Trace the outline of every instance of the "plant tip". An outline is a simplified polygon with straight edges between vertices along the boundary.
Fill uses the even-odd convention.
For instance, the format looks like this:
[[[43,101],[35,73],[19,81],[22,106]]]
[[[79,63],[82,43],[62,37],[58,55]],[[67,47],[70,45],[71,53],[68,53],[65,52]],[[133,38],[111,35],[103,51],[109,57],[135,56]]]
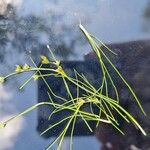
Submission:
[[[0,76],[0,83],[4,83],[5,81],[5,77]]]
[[[47,48],[50,49],[50,47],[51,46],[47,45]]]

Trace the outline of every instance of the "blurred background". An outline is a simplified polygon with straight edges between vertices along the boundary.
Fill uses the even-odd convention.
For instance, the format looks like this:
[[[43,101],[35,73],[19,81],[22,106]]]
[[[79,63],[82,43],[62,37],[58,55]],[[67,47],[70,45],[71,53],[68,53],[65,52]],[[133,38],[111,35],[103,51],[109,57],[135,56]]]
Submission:
[[[134,53],[136,49],[141,49],[146,46],[149,47],[150,43],[150,0],[121,0],[81,0],[79,1],[73,0],[0,0],[0,75],[4,75],[14,70],[16,64],[23,64],[30,61],[28,55],[31,52],[34,59],[38,64],[40,54],[48,54],[48,51],[46,47],[47,43],[52,48],[57,56],[62,60],[69,61],[73,60],[78,61],[83,61],[85,57],[91,50],[85,39],[80,31],[78,26],[80,22],[85,26],[87,30],[96,36],[105,43],[110,45],[135,41],[137,42],[130,46],[128,52],[132,51],[133,55],[129,57],[128,56],[125,49],[123,54],[126,62],[134,58]],[[37,109],[31,113],[19,119],[13,121],[4,129],[0,131],[0,150],[40,150],[45,148],[51,140],[42,138],[37,131],[37,117],[38,119]],[[29,83],[21,92],[17,89],[28,75],[22,75],[18,78],[13,78],[13,81],[9,81],[6,85],[0,85],[0,121],[5,120],[37,102],[38,88],[36,82]],[[76,137],[74,143],[74,150],[82,150],[84,149],[89,150],[93,149],[94,150],[100,149],[101,144],[95,136],[84,137]],[[146,66],[146,72],[137,74],[135,81],[146,76],[150,70],[148,64],[150,63],[149,58],[149,51],[148,47],[145,56],[141,50],[138,56],[141,55],[143,63],[141,67]],[[147,87],[144,94],[145,95],[149,96],[150,89],[149,78],[146,78],[147,82]],[[63,150],[67,150],[68,138],[66,138]],[[111,148],[108,142],[107,146]],[[134,63],[141,61],[140,59]]]

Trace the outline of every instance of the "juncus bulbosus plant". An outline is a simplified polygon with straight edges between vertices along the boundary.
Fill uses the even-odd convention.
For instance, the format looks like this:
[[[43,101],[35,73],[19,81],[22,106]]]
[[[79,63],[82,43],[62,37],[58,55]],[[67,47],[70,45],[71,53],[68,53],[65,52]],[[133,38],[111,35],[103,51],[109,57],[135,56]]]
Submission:
[[[146,115],[144,110],[142,107],[140,102],[135,93],[129,84],[121,74],[106,54],[102,47],[103,47],[113,55],[117,55],[112,50],[91,34],[80,24],[79,27],[82,32],[85,36],[95,54],[100,65],[99,65],[102,72],[101,77],[101,81],[99,84],[99,88],[97,88],[89,82],[85,75],[79,73],[78,70],[73,69],[75,77],[69,76],[61,64],[61,61],[56,58],[52,50],[47,46],[48,49],[52,58],[52,61],[42,54],[41,59],[41,65],[38,67],[30,55],[30,59],[32,63],[31,67],[29,64],[22,65],[17,65],[15,71],[8,75],[0,77],[0,82],[3,83],[9,78],[16,75],[20,75],[26,72],[33,72],[32,76],[24,82],[24,84],[19,88],[22,89],[29,82],[32,80],[36,80],[41,79],[43,80],[48,89],[47,94],[49,98],[42,102],[38,103],[34,105],[17,115],[2,123],[1,123],[0,127],[4,128],[10,121],[15,119],[30,112],[35,109],[43,105],[49,105],[54,107],[53,111],[49,115],[49,121],[53,115],[57,113],[65,110],[69,110],[69,115],[65,116],[60,120],[51,125],[40,134],[42,135],[65,122],[64,129],[60,132],[56,138],[46,149],[47,150],[51,148],[57,143],[57,150],[60,150],[66,134],[69,128],[71,128],[70,137],[70,150],[72,150],[74,129],[75,129],[76,125],[77,118],[81,118],[86,125],[90,132],[93,132],[93,130],[88,122],[91,121],[96,122],[96,128],[102,122],[112,125],[116,129],[122,134],[126,134],[121,130],[119,122],[115,114],[119,116],[128,123],[132,123],[137,129],[141,131],[142,134],[146,136],[146,133],[136,119],[126,110],[120,105],[120,101],[121,101],[117,87],[107,66],[113,69],[116,77],[120,78],[131,94],[144,115]],[[45,78],[45,77],[55,76],[53,77],[57,78],[62,78],[64,85],[64,87],[68,95],[68,98],[63,97],[59,96],[52,90],[50,85]],[[68,80],[71,83],[76,86],[76,97],[74,97],[70,88],[68,84]],[[86,111],[81,108],[85,105],[89,105],[91,111]],[[109,86],[111,86],[112,90],[116,95],[112,97],[109,93]],[[61,100],[62,102],[60,103],[53,100],[52,96]],[[93,111],[93,106],[97,108],[98,112]],[[80,90],[84,91],[84,94],[80,94]],[[44,67],[45,64],[49,64],[49,67]],[[43,74],[42,71],[46,71],[48,73]]]

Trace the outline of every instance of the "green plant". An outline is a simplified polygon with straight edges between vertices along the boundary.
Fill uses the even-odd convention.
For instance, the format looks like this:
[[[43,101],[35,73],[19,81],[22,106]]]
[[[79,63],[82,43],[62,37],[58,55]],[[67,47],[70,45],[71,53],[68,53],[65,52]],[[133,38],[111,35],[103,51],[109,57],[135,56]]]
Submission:
[[[117,77],[121,79],[134,98],[142,112],[146,115],[141,105],[139,100],[131,87],[108,57],[103,50],[101,46],[105,47],[106,49],[114,55],[117,55],[104,44],[95,37],[88,33],[84,27],[80,23],[80,29],[83,33],[87,39],[92,48],[96,55],[102,71],[102,76],[101,74],[102,81],[99,85],[99,88],[97,88],[89,82],[85,76],[74,69],[75,78],[69,76],[66,72],[61,65],[60,61],[56,59],[52,51],[49,46],[47,46],[50,53],[54,61],[50,61],[46,56],[41,56],[41,65],[38,67],[30,55],[30,59],[33,65],[29,67],[28,63],[23,66],[17,65],[15,72],[3,77],[0,77],[0,82],[4,83],[3,82],[12,76],[27,72],[33,72],[33,75],[29,79],[28,78],[20,88],[21,89],[29,82],[33,79],[33,80],[37,80],[40,78],[42,78],[48,88],[47,92],[49,99],[44,102],[38,103],[27,109],[21,113],[6,121],[1,124],[0,127],[5,127],[10,121],[28,113],[34,109],[43,105],[49,105],[54,107],[54,109],[50,115],[49,120],[55,114],[64,110],[69,110],[69,115],[64,117],[64,118],[50,126],[43,131],[41,135],[45,134],[47,131],[51,130],[55,127],[65,122],[65,126],[63,130],[59,134],[57,138],[45,149],[49,150],[57,141],[58,145],[57,150],[60,150],[65,136],[70,126],[71,127],[70,140],[70,150],[72,149],[74,129],[76,123],[77,117],[80,117],[84,122],[89,130],[93,133],[93,131],[88,122],[89,121],[96,122],[96,127],[102,122],[112,125],[115,128],[122,134],[124,135],[124,132],[120,129],[118,121],[114,113],[116,113],[123,119],[128,123],[132,123],[138,129],[146,136],[145,132],[141,126],[132,115],[121,106],[120,103],[119,93],[116,85],[106,65],[106,61],[114,71]],[[47,82],[45,77],[55,76],[57,78],[63,78],[64,87],[68,95],[68,99],[61,97],[54,93],[50,86]],[[75,98],[73,96],[67,81],[70,82],[76,86],[77,94]],[[109,89],[107,88],[111,85],[115,94],[115,98],[112,98],[109,93]],[[61,104],[56,102],[52,100],[51,94],[56,98],[61,99],[62,103]],[[81,108],[85,105],[89,105],[91,111],[86,111]],[[99,112],[97,114],[93,109],[93,105],[98,108]],[[46,64],[51,64],[49,68],[44,67],[42,66]],[[80,90],[82,90],[86,93],[80,96]],[[42,74],[42,71],[46,71],[50,73]],[[107,85],[109,81],[110,85]]]

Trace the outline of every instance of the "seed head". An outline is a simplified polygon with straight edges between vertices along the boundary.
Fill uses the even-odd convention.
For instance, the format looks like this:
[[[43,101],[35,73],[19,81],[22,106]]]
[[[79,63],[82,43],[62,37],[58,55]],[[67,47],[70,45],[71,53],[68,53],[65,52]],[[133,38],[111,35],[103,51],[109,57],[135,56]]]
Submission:
[[[85,102],[85,100],[81,99],[79,99],[78,103],[77,101],[77,106],[81,107]]]
[[[30,66],[27,64],[26,63],[23,67],[23,71],[24,70],[26,71],[30,69]]]
[[[0,79],[0,83],[4,83],[5,81],[5,77],[2,77],[1,75]]]
[[[64,77],[66,77],[67,76],[65,72],[61,66],[58,66],[57,70],[56,68],[56,72]]]
[[[48,58],[46,56],[42,55],[41,56],[41,63],[44,64],[49,64],[50,62]]]
[[[22,66],[20,65],[16,65],[16,67],[15,71],[19,73],[22,71]]]
[[[34,80],[35,81],[39,79],[39,75],[33,75],[32,77]]]
[[[59,67],[60,66],[60,62],[61,61],[57,60],[52,64],[56,65],[56,67]]]

